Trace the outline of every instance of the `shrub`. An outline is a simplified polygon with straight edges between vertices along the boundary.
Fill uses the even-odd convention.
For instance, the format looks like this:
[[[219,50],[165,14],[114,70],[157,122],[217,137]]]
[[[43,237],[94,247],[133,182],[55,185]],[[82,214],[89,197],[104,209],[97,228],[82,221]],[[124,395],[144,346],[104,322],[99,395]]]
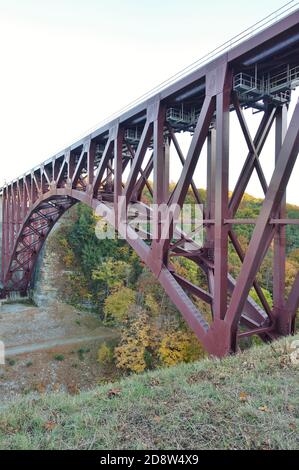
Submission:
[[[128,319],[121,332],[121,340],[119,346],[115,350],[116,366],[121,369],[132,372],[139,373],[143,372],[147,368],[146,357],[146,349],[150,344],[150,328],[148,316],[142,309],[136,307],[136,317]]]
[[[107,297],[104,304],[105,321],[107,322],[111,318],[118,322],[122,322],[126,317],[128,313],[130,308],[134,304],[136,293],[131,289],[126,287],[122,287]]]
[[[60,361],[58,362],[64,361],[64,355],[58,354],[59,355],[55,355],[54,358],[56,361]]]
[[[181,362],[189,362],[194,361],[204,356],[204,351],[201,345],[196,337],[191,330],[178,330],[176,331],[170,331],[165,333],[162,338],[158,352],[159,357],[163,365],[170,366],[176,365]]]
[[[103,365],[108,365],[112,363],[113,359],[113,352],[111,348],[104,342],[101,346],[98,351],[97,359],[100,364]]]

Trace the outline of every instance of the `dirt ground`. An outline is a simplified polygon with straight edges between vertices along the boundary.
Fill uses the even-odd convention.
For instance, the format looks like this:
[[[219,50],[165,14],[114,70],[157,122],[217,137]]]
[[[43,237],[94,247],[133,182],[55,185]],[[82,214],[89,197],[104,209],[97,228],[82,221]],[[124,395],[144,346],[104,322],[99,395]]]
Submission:
[[[101,343],[115,341],[117,335],[115,330],[103,327],[95,314],[76,311],[73,307],[58,303],[56,303],[44,309],[17,304],[11,305],[3,305],[0,311],[0,340],[4,342],[6,353],[6,364],[0,367],[0,398],[2,402],[20,393],[44,393],[48,391],[65,391],[74,394],[81,390],[90,388],[97,383],[104,382],[114,377],[116,372],[115,370],[102,367],[97,361],[97,353]]]

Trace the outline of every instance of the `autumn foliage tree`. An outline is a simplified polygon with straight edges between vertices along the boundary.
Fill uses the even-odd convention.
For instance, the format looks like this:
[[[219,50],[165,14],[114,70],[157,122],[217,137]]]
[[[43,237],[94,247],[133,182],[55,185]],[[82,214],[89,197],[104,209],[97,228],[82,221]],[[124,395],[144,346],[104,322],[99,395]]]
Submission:
[[[147,313],[140,308],[136,307],[135,309],[123,324],[121,338],[119,345],[115,349],[116,366],[127,371],[138,373],[142,372],[147,368],[146,357],[146,352],[151,343],[150,332],[150,326]]]

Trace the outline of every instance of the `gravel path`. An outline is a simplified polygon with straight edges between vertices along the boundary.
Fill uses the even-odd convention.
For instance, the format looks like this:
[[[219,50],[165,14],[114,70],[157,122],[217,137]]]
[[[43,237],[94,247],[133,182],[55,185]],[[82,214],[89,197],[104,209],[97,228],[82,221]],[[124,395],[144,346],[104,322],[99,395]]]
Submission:
[[[59,338],[49,341],[41,343],[30,344],[7,348],[5,351],[6,356],[9,357],[31,352],[48,350],[60,346],[69,345],[96,340],[102,340],[111,339],[116,336],[114,334],[109,335],[105,334],[93,336],[86,336],[69,338],[63,339],[64,338]]]

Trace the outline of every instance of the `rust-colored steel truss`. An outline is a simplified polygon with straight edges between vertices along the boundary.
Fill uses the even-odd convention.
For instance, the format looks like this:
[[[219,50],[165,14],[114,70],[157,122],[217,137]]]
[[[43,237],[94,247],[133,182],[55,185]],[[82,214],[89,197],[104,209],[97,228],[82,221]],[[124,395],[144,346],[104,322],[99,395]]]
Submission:
[[[38,254],[56,221],[78,200],[97,210],[99,206],[107,219],[121,234],[122,230],[113,214],[113,207],[117,213],[119,196],[124,196],[128,210],[136,201],[142,201],[145,187],[156,204],[177,205],[182,208],[190,187],[197,203],[203,203],[193,179],[203,147],[207,142],[207,196],[204,205],[204,245],[198,248],[182,234],[180,241],[173,241],[174,228],[173,219],[155,220],[157,236],[149,242],[140,237],[127,237],[129,243],[158,279],[168,295],[209,353],[219,357],[237,350],[238,338],[257,334],[265,341],[294,332],[295,318],[299,303],[299,272],[287,297],[285,289],[286,225],[299,223],[286,218],[286,190],[299,150],[299,101],[287,126],[287,112],[290,96],[299,63],[299,10],[246,41],[102,127],[22,177],[3,188],[2,281],[4,294],[13,291],[26,292],[30,284]],[[230,161],[229,157],[230,119],[231,111],[236,113],[248,150],[237,184],[230,196],[228,178]],[[256,219],[237,219],[236,215],[248,183],[256,171],[265,195],[261,211]],[[273,248],[273,306],[269,304],[257,279],[259,269],[271,244]],[[266,180],[259,158],[272,126],[275,125],[275,166],[270,182]],[[174,261],[178,257],[187,257],[199,267],[205,278],[205,285],[195,285],[178,273]],[[173,190],[169,185],[170,148],[174,149],[182,165],[181,174]],[[254,138],[250,134],[243,110],[247,106],[261,112],[261,121]],[[245,253],[233,227],[245,223],[254,225],[253,235]],[[228,247],[231,242],[242,264],[239,276],[235,280],[229,272]],[[177,134],[181,130],[191,132],[192,138],[187,155],[182,152]],[[288,72],[284,91],[277,91],[274,76],[283,75],[285,68]],[[210,321],[201,313],[197,299],[206,304],[210,314]],[[251,288],[255,289],[259,304],[250,296]],[[248,77],[256,82],[248,91]],[[168,230],[170,235],[165,239],[160,235]],[[144,210],[150,210],[143,201]],[[153,180],[153,188],[149,182],[151,176]],[[287,39],[297,37],[297,42]]]

